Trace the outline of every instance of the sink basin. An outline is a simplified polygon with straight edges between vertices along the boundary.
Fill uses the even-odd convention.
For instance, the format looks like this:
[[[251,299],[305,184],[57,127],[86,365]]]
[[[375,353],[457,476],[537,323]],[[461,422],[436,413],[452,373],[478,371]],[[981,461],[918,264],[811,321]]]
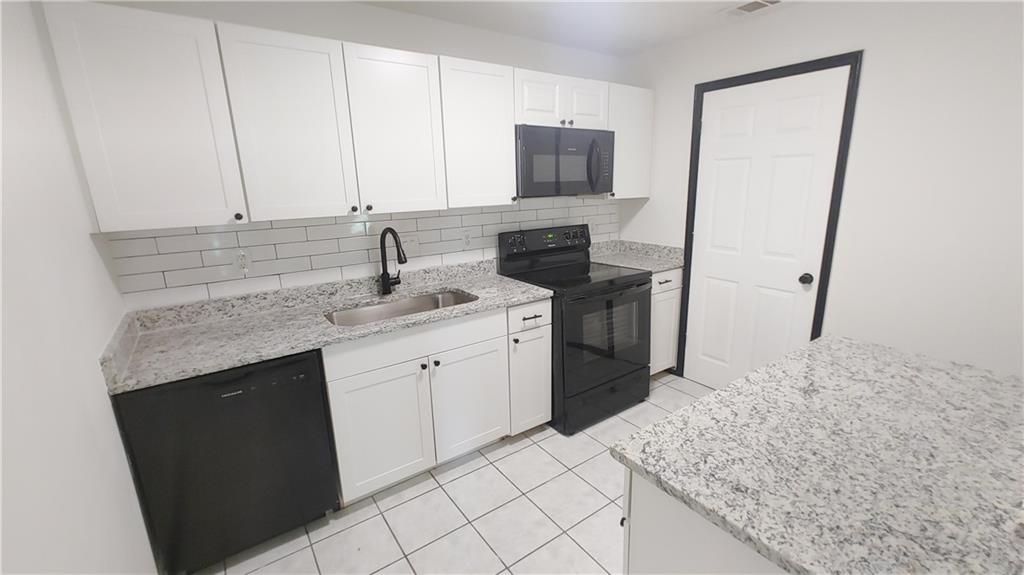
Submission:
[[[333,311],[325,314],[328,321],[335,325],[342,326],[353,326],[457,305],[475,301],[478,297],[467,293],[454,291],[445,291],[406,298],[384,303],[349,309]]]

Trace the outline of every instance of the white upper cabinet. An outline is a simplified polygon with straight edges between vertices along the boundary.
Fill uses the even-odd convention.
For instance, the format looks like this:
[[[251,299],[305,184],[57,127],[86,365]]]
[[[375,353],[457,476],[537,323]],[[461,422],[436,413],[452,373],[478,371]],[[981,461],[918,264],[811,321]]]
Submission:
[[[617,84],[609,84],[609,116],[608,129],[615,131],[615,147],[613,173],[613,186],[615,198],[645,198],[650,196],[654,98],[653,92],[647,89]]]
[[[361,199],[365,211],[373,213],[441,209],[447,208],[444,150],[438,56],[349,43],[344,46],[351,115]]]
[[[521,69],[515,69],[515,120],[517,124],[573,127],[595,129],[608,129],[608,82],[577,78]]]
[[[440,62],[448,204],[450,208],[497,205],[510,203],[516,194],[515,138],[515,113],[513,71],[512,67],[441,56]]]
[[[349,214],[360,211],[342,46],[339,41],[222,23],[218,23],[219,37],[250,215],[253,220],[266,220]]]
[[[81,156],[101,231],[221,224],[246,220],[246,207],[237,160],[215,29],[211,21],[92,3],[44,3],[46,17]]]

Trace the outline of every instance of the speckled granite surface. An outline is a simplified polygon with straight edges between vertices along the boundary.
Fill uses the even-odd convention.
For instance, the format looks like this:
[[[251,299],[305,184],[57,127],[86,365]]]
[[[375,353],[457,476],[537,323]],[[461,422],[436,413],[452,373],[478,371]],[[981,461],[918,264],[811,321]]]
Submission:
[[[987,371],[842,338],[825,337],[642,430],[612,448],[612,456],[790,572],[879,573],[1020,573],[1024,567],[1024,482],[1024,386],[1019,378],[999,378]]]
[[[129,313],[121,323],[100,361],[111,394],[121,393],[348,341],[495,309],[537,301],[552,296],[550,291],[494,274],[493,261],[441,267],[401,274],[403,282],[390,296],[379,297],[375,280],[369,278],[272,291]],[[324,314],[330,311],[357,307],[442,290],[464,291],[478,297],[475,301],[446,308],[350,327],[335,326],[327,321]]]
[[[683,267],[683,249],[665,246],[622,240],[613,240],[596,243],[591,246],[591,260],[598,263],[628,267],[650,271],[655,273]]]

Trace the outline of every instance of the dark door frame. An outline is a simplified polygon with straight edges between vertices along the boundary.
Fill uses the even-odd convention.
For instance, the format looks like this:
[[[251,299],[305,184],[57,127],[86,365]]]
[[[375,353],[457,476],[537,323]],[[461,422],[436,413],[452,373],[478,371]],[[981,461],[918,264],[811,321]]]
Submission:
[[[863,54],[862,50],[703,83],[696,85],[694,95],[684,253],[683,286],[676,367],[671,372],[682,377],[684,366],[694,228],[696,212],[698,173],[703,103],[704,95],[708,92],[754,83],[845,66],[850,66],[849,77],[826,231],[821,268],[819,272],[817,292],[810,340],[818,338],[821,334],[842,194],[844,183]]]

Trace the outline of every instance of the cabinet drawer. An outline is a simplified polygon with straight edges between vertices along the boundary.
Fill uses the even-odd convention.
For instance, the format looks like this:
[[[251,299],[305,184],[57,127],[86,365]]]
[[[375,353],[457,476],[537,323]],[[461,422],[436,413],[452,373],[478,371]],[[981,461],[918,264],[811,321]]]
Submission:
[[[546,325],[551,323],[551,300],[544,300],[514,307],[508,309],[508,332],[513,333]]]
[[[652,294],[655,294],[674,289],[678,289],[682,287],[682,268],[675,269],[653,274],[652,281]]]

